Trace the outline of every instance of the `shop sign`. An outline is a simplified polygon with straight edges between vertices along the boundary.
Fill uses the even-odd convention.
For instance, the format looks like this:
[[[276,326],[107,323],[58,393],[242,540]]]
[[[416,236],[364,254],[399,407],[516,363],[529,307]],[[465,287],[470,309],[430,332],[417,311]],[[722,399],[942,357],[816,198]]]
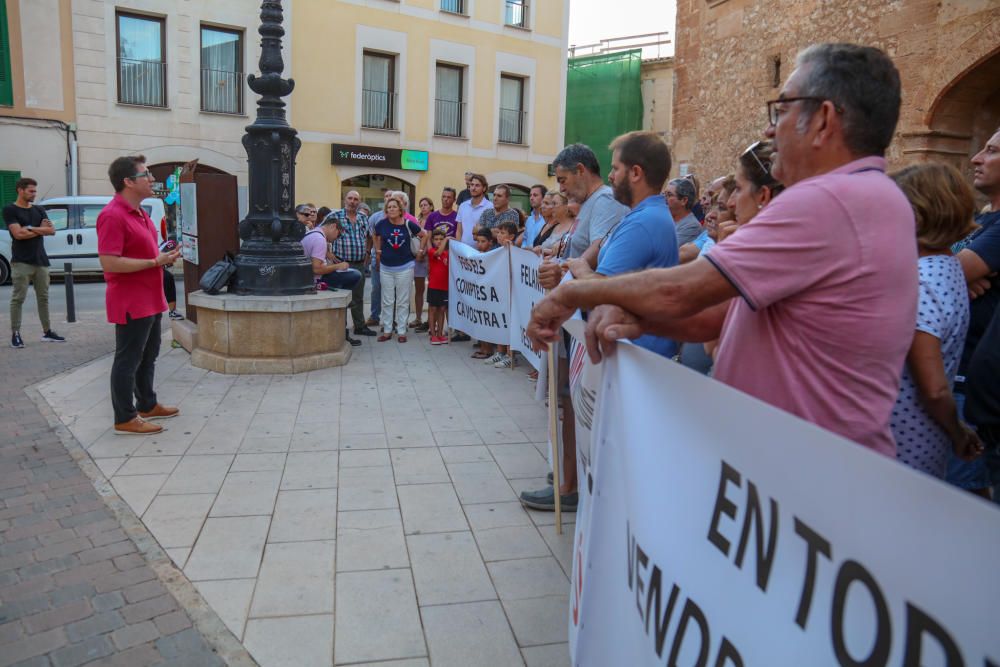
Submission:
[[[397,169],[413,171],[427,171],[429,167],[429,155],[427,151],[354,145],[332,144],[332,164],[371,167],[382,169]]]

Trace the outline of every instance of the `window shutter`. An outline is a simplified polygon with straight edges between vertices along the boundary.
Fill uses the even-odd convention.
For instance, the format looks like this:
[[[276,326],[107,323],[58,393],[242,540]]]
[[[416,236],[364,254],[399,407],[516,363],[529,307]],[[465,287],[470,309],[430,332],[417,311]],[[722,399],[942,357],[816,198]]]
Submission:
[[[0,206],[4,206],[15,201],[17,197],[15,185],[17,181],[22,177],[20,171],[0,171]]]
[[[6,3],[5,0],[0,0],[0,105],[13,106],[13,88],[11,76],[11,64],[8,32]]]

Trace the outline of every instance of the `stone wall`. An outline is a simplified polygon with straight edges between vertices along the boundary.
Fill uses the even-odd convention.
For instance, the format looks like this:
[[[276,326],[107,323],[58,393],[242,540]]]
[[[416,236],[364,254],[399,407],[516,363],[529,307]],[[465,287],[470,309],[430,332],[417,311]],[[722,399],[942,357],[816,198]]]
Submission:
[[[737,154],[762,135],[767,123],[765,100],[775,98],[794,65],[796,52],[816,42],[844,41],[878,46],[888,52],[900,69],[903,85],[903,111],[888,158],[894,166],[931,159],[946,160],[963,167],[1000,121],[1000,5],[994,0],[725,0],[678,0],[675,69],[676,82],[672,139],[676,165],[687,163],[693,172],[709,178],[732,170]]]

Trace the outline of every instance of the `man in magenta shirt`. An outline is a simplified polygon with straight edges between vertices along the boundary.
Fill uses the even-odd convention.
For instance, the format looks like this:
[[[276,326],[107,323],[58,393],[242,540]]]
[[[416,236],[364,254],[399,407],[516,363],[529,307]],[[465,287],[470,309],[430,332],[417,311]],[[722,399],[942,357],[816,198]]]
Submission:
[[[554,339],[562,322],[578,307],[594,308],[588,323],[591,354],[596,359],[619,339],[650,333],[696,343],[720,338],[714,378],[883,454],[896,455],[889,422],[915,320],[918,286],[914,215],[904,196],[885,174],[884,153],[893,136],[900,109],[900,77],[890,58],[875,48],[826,43],[804,50],[777,100],[769,102],[767,135],[777,148],[772,174],[789,189],[707,256],[675,268],[651,270],[598,281],[570,281],[537,304],[527,333],[538,342]]]
[[[100,213],[97,220],[98,252],[106,283],[106,306],[108,321],[115,324],[116,342],[115,357],[111,373],[111,389],[116,435],[146,435],[161,432],[162,427],[149,421],[177,416],[178,408],[160,405],[153,387],[156,361],[160,346],[160,322],[167,305],[163,289],[163,266],[172,265],[181,251],[160,252],[156,227],[141,205],[142,200],[152,196],[153,177],[146,167],[144,156],[119,157],[110,165],[108,174],[116,193],[112,200]]]

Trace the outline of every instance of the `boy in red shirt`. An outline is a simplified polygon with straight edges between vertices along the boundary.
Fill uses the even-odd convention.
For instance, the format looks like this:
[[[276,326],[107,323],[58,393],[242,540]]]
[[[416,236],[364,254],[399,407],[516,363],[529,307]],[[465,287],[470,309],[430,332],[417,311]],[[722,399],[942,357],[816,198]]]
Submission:
[[[428,303],[430,343],[436,345],[447,343],[449,339],[445,332],[445,325],[448,302],[448,282],[449,278],[447,225],[441,225],[432,231],[431,246],[428,251]]]

